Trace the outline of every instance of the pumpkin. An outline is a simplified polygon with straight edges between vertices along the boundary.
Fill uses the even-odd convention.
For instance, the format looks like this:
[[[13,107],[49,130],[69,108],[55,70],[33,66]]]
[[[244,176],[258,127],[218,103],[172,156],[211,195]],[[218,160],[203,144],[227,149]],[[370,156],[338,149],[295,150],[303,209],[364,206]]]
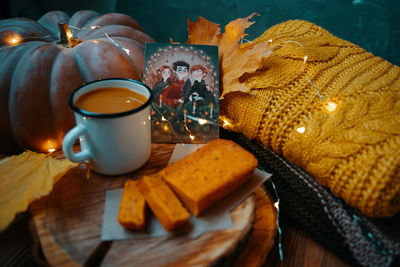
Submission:
[[[46,152],[60,148],[65,133],[75,125],[74,115],[68,104],[69,95],[79,86],[93,80],[115,77],[140,80],[143,70],[145,42],[155,42],[151,37],[145,34],[137,22],[127,15],[112,13],[101,15],[93,11],[78,11],[70,18],[66,13],[59,11],[52,11],[42,16],[37,22],[29,19],[22,18],[0,19],[0,153],[15,153],[24,149]]]

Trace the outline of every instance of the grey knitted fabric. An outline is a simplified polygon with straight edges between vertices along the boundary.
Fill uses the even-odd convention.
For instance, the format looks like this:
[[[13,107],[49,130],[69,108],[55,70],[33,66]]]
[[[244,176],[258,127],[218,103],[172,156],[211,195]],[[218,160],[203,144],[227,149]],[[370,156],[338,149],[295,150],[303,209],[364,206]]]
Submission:
[[[341,258],[352,265],[367,266],[397,266],[400,262],[400,214],[384,219],[374,219],[367,217],[348,205],[341,199],[333,195],[328,188],[318,184],[312,176],[277,154],[254,141],[251,141],[239,133],[235,133],[220,129],[222,138],[230,139],[236,142],[254,154],[259,161],[259,167],[273,174],[272,180],[276,187],[280,200],[281,211],[285,217],[294,222],[311,237]],[[273,197],[272,188],[268,182],[265,185]]]

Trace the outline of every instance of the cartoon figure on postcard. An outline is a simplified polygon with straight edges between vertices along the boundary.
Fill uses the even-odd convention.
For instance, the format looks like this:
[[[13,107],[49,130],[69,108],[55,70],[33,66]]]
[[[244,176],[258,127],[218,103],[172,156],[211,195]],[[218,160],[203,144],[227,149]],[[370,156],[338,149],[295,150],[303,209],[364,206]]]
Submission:
[[[219,114],[218,47],[214,46],[194,45],[182,45],[150,43],[146,45],[145,62],[143,80],[153,91],[154,97],[151,110],[152,120],[152,142],[178,143],[205,143],[210,140],[218,138],[219,134],[218,128]]]

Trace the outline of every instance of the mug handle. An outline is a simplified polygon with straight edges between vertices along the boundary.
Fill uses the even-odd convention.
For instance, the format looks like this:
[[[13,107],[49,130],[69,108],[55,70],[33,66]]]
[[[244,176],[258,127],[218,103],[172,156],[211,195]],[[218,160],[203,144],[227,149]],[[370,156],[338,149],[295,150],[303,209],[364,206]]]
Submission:
[[[77,153],[74,153],[72,148],[75,141],[76,140],[85,133],[87,133],[86,129],[82,124],[78,124],[78,125],[71,129],[65,136],[63,140],[63,150],[65,155],[70,161],[75,162],[80,162],[85,161],[91,158],[91,154],[89,150],[86,149],[81,151]]]

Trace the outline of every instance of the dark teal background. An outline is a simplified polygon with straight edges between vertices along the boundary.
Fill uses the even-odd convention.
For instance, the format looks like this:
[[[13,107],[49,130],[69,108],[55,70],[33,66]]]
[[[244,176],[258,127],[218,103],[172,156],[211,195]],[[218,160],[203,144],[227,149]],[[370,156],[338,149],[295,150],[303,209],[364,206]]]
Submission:
[[[1,13],[2,17],[13,16],[21,16],[36,19],[49,10],[63,10],[70,14],[80,9],[92,9],[101,13],[118,12],[130,15],[140,23],[149,35],[159,42],[169,42],[171,37],[175,42],[185,42],[187,38],[187,26],[186,17],[195,22],[199,15],[222,26],[239,17],[245,17],[255,12],[261,15],[254,18],[255,24],[246,32],[250,34],[248,39],[253,39],[261,34],[272,25],[291,19],[303,19],[320,25],[337,36],[357,44],[376,55],[380,56],[395,64],[400,65],[400,0],[262,0],[216,0],[212,1],[176,0],[150,0],[146,1],[126,0],[2,0]]]

